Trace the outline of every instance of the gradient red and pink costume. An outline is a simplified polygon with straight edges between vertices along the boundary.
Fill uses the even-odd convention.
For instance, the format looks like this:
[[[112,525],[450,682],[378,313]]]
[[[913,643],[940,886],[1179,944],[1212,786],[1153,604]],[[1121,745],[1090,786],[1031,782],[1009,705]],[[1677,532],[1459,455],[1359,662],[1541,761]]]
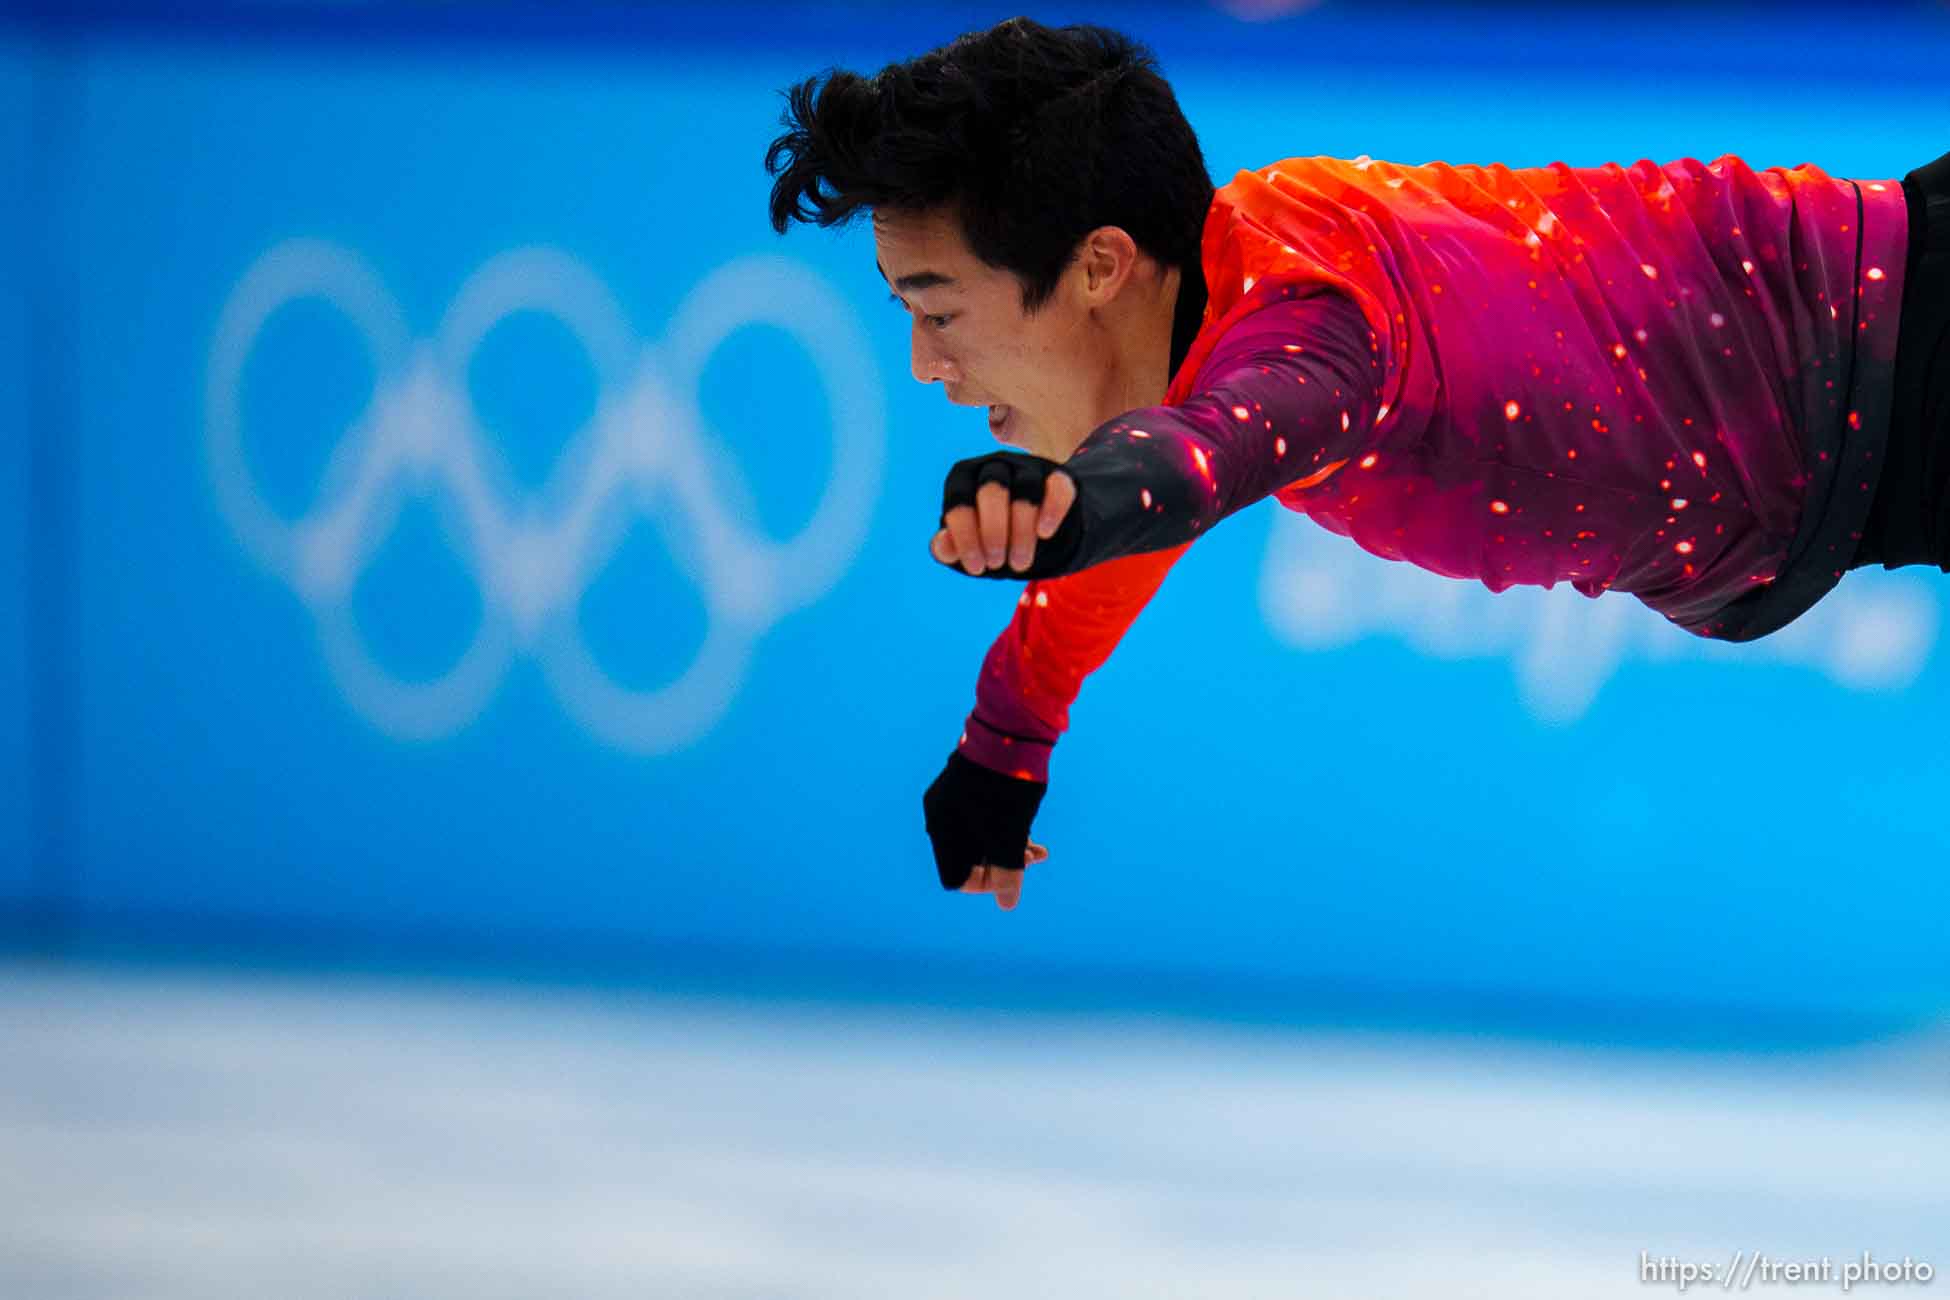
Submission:
[[[1224,517],[1268,495],[1375,554],[1490,587],[1568,582],[1586,596],[1627,592],[1692,633],[1736,641],[1767,634],[1811,607],[1844,573],[1872,501],[1887,438],[1908,230],[1901,181],[1833,179],[1812,165],[1756,171],[1731,154],[1716,160],[1534,169],[1299,157],[1242,173],[1216,193],[1202,236],[1205,315],[1159,406],[1124,413],[1092,432],[1065,465],[1081,487],[1082,551],[1063,575],[1031,580],[984,663],[959,752],[990,769],[1039,782],[1084,678],[1102,664],[1188,545]]]

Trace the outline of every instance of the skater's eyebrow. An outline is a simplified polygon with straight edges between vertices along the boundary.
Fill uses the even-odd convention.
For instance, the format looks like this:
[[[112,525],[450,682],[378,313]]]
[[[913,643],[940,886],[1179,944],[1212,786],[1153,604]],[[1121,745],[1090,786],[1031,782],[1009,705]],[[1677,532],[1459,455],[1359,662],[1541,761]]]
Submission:
[[[932,288],[957,285],[957,281],[952,277],[930,270],[925,270],[902,276],[891,283],[898,292],[910,292]],[[876,260],[876,268],[885,280],[887,279],[884,269]]]

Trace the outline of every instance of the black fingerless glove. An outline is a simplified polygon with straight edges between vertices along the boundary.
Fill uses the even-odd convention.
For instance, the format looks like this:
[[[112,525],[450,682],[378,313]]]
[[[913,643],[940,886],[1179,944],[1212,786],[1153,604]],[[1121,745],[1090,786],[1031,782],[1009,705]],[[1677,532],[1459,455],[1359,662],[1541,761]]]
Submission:
[[[1048,476],[1061,468],[1075,481],[1076,475],[1060,463],[1028,453],[997,452],[956,462],[946,476],[940,526],[945,528],[948,511],[960,506],[975,507],[977,491],[988,482],[1000,482],[1012,501],[1029,501],[1041,507]],[[1056,576],[1070,571],[1081,550],[1084,514],[1081,482],[1077,496],[1049,540],[1038,539],[1031,565],[1021,572],[1004,563],[986,568],[978,577],[1026,580]],[[958,563],[944,565],[968,576]]]
[[[1048,784],[1007,776],[966,758],[957,750],[950,753],[946,766],[923,797],[926,829],[931,841],[943,889],[959,890],[979,864],[1023,868],[1030,829]]]

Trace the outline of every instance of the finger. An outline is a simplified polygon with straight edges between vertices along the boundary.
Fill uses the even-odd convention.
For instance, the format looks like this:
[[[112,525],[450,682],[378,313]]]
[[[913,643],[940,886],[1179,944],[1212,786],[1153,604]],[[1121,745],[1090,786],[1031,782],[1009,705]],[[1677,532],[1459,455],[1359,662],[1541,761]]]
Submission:
[[[992,875],[998,906],[1004,910],[1013,910],[1019,901],[1022,888],[1024,874],[1022,870],[996,868]]]
[[[950,534],[958,562],[972,575],[979,575],[985,567],[982,558],[982,550],[976,527],[976,511],[971,506],[958,506],[946,513],[945,526]]]
[[[956,549],[951,535],[946,528],[941,528],[932,538],[929,545],[930,553],[939,561],[946,564],[954,564],[957,560]]]
[[[1009,534],[1010,506],[1009,489],[1001,483],[991,482],[982,484],[976,495],[980,537],[987,567],[1000,568],[1003,563]]]
[[[1044,498],[1038,518],[1037,536],[1045,540],[1053,536],[1076,499],[1077,491],[1074,479],[1064,470],[1053,470],[1046,480]]]
[[[1046,860],[1049,856],[1049,848],[1031,841],[1027,845],[1025,851],[1025,861],[1028,865]]]
[[[959,892],[980,893],[990,892],[991,888],[988,865],[977,865],[972,870],[967,880],[959,888]]]
[[[1037,521],[1039,508],[1036,503],[1025,500],[1017,500],[1011,503],[1010,512],[1011,567],[1020,572],[1029,568],[1033,562],[1036,542]]]

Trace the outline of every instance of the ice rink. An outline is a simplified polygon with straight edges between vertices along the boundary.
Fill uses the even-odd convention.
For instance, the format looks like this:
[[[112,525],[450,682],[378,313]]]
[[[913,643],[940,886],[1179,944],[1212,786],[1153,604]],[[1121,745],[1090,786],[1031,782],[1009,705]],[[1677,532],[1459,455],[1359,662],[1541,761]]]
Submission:
[[[1950,1263],[1950,1034],[1861,1048],[1733,1055],[1023,1013],[927,1011],[417,980],[12,962],[0,970],[0,1295],[21,1300],[583,1297],[1569,1297],[1644,1296],[1678,1283],[1641,1281],[1641,1251],[1724,1268],[1736,1254],[1834,1262],[1837,1280],[1800,1291],[1838,1294],[1845,1261]]]

